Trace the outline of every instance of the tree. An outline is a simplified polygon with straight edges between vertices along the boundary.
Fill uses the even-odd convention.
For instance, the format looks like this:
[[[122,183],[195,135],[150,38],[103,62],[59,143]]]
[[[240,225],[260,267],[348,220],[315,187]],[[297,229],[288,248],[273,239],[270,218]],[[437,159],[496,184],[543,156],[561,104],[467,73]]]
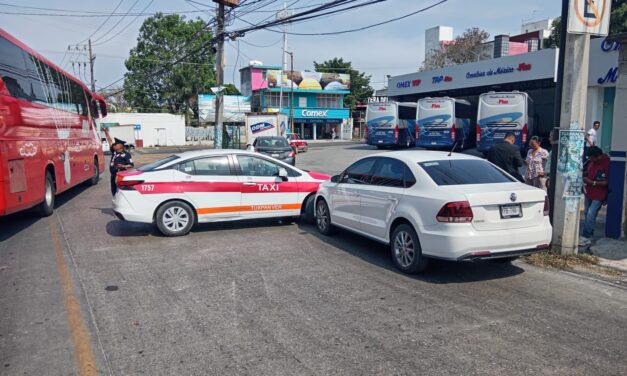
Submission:
[[[613,36],[623,32],[627,32],[627,1],[623,0],[614,0],[612,3],[612,9],[610,15],[609,35]],[[555,48],[559,47],[561,30],[561,23],[560,18],[556,18],[551,25],[551,35],[543,42],[544,48]]]
[[[241,95],[240,91],[237,88],[234,84],[225,84],[224,86],[224,90],[223,94],[226,95]]]
[[[186,21],[184,17],[176,14],[168,15],[158,13],[145,20],[141,27],[136,46],[131,49],[129,58],[125,62],[127,70],[124,85],[126,101],[138,112],[160,112],[181,113],[187,116],[192,112],[193,104],[199,93],[209,92],[212,85],[215,85],[214,56],[211,47],[212,37],[211,32],[205,29],[205,23],[199,19]],[[173,66],[177,60],[183,60]]]
[[[371,97],[374,91],[370,84],[371,76],[352,68],[352,63],[348,61],[344,61],[343,58],[333,58],[333,59],[318,63],[314,61],[314,65],[315,71],[326,73],[331,73],[350,74],[350,91],[352,92],[344,97],[344,107],[354,110],[359,103],[367,103],[368,98]]]
[[[561,18],[558,17],[552,21],[551,28],[551,33],[549,37],[544,40],[543,45],[544,48],[558,48],[560,44]]]
[[[455,38],[454,40],[447,43],[442,43],[440,50],[429,51],[420,69],[422,71],[446,67],[480,60],[485,57],[481,47],[482,43],[486,42],[490,35],[488,32],[476,27],[467,29],[462,35]]]

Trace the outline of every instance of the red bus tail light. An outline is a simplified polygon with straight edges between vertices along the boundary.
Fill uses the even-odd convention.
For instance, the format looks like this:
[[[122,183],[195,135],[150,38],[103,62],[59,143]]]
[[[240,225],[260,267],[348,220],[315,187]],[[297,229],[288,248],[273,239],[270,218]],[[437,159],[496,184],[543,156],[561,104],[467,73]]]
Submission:
[[[415,140],[418,141],[420,137],[420,126],[418,125],[416,125],[415,130]]]
[[[481,128],[479,124],[477,124],[476,127],[476,142],[479,143],[481,139]]]
[[[525,123],[522,130],[521,139],[523,144],[525,144],[527,142],[528,136],[528,125],[526,124]]]
[[[550,209],[550,205],[549,201],[548,196],[545,196],[544,206],[543,211],[543,215],[548,217]]]
[[[472,222],[473,218],[473,213],[470,205],[468,201],[458,201],[456,202],[450,202],[446,204],[441,208],[436,217],[438,222],[451,223],[467,223]]]
[[[454,123],[451,128],[451,141],[455,141],[456,137],[456,127]]]
[[[366,138],[367,140],[368,136],[368,127],[366,124],[364,127],[364,138]]]
[[[394,137],[397,141],[399,137],[399,127],[398,123],[395,127],[394,132]]]

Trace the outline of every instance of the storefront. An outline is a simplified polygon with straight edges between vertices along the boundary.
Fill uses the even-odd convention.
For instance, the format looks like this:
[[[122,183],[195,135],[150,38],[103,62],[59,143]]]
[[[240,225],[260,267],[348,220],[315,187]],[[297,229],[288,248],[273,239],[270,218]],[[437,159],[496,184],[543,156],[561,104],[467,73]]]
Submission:
[[[254,65],[241,69],[242,93],[251,96],[252,112],[282,112],[289,116],[293,109],[293,127],[291,131],[298,134],[305,139],[312,140],[331,139],[334,133],[337,139],[348,139],[352,138],[352,133],[349,109],[344,108],[344,97],[350,93],[350,75],[337,73],[301,71],[281,71],[273,66]]]
[[[553,126],[554,102],[558,52],[556,49],[546,49],[528,53],[475,62],[431,71],[418,72],[390,78],[388,91],[389,99],[399,101],[416,101],[420,98],[442,96],[446,96],[468,100],[476,108],[479,95],[490,91],[511,91],[515,90],[527,92],[534,102],[540,134],[546,137]],[[586,129],[596,120],[603,122],[600,133],[601,145],[605,151],[609,151],[612,131],[612,111],[614,104],[614,94],[618,69],[618,45],[601,38],[591,40],[590,51],[589,85]]]

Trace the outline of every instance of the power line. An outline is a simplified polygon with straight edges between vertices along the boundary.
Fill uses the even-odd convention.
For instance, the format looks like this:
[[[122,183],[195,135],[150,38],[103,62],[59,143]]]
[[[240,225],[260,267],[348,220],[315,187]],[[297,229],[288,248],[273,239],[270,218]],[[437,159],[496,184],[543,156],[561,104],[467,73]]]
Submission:
[[[93,40],[94,43],[96,43],[104,38],[108,36],[108,34],[115,30],[115,28],[125,19],[122,17],[120,18],[119,18],[117,22],[103,34]],[[130,13],[140,0],[135,0],[131,7],[127,10],[126,14]]]
[[[115,12],[120,6],[122,4],[123,0],[120,0],[119,2],[113,10],[109,15],[98,27],[95,31],[91,33],[88,37],[84,39],[80,42],[78,43],[83,43],[87,40],[88,40],[96,34],[109,20]]]
[[[134,23],[140,16],[138,15],[129,22],[126,26],[121,29],[115,34],[109,38],[103,41],[98,42],[93,45],[97,46],[102,45],[114,39],[118,36]],[[147,8],[151,6],[154,1],[155,0],[150,0],[148,4],[143,8],[142,12],[146,10]]]

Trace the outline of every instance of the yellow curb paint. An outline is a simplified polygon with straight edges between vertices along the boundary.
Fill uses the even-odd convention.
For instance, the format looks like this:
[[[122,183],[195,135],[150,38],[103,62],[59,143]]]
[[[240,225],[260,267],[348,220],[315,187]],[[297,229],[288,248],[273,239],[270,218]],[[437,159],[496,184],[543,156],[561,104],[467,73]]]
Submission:
[[[94,376],[98,375],[90,340],[81,312],[80,306],[74,293],[69,269],[63,253],[63,248],[59,238],[55,223],[51,217],[49,221],[50,234],[54,245],[57,268],[63,292],[63,298],[66,311],[71,338],[74,348],[74,352],[78,376]]]

